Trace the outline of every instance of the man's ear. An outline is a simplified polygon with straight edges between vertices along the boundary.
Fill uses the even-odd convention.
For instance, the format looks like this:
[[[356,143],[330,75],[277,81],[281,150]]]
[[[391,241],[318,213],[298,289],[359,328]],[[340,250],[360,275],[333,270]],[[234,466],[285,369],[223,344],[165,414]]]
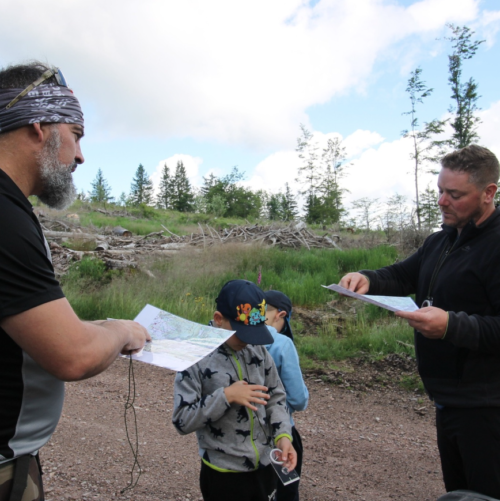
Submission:
[[[51,123],[35,123],[30,125],[30,134],[32,138],[37,142],[43,144],[49,138],[52,133],[52,129],[55,124]]]
[[[219,311],[215,311],[213,317],[214,323],[217,327],[221,327],[222,325],[223,316]]]
[[[35,123],[31,125],[31,129],[30,130],[32,137],[36,138],[37,142],[38,142],[42,143],[48,136],[48,130],[41,124],[39,123]]]
[[[279,311],[277,315],[277,318],[283,318],[283,319],[287,316],[287,312],[282,310],[283,311]]]
[[[485,195],[485,201],[487,204],[491,203],[494,198],[498,188],[496,184],[492,183],[486,187],[484,191]]]

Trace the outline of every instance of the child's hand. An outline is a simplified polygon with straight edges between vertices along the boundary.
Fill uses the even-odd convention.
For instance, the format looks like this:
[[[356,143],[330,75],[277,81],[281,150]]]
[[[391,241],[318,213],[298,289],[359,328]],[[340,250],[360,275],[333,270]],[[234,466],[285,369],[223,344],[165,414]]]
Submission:
[[[238,381],[223,390],[227,399],[230,404],[235,403],[245,406],[254,411],[258,410],[252,403],[263,405],[267,405],[267,401],[270,397],[266,392],[269,388],[259,385],[250,385],[245,381]]]
[[[290,441],[287,437],[283,437],[277,442],[276,447],[282,451],[281,457],[281,461],[285,461],[282,466],[287,468],[290,472],[295,469],[297,462],[297,454]]]

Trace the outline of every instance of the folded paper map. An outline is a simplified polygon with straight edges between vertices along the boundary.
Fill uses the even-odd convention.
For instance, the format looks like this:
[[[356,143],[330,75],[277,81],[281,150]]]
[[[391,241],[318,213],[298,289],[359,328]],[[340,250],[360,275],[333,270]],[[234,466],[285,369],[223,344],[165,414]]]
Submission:
[[[394,312],[399,311],[404,311],[411,312],[419,309],[411,297],[406,297],[386,296],[366,295],[358,294],[336,284],[332,284],[328,286],[322,286],[324,287],[344,295],[358,299]]]
[[[223,344],[235,332],[194,323],[147,304],[134,320],[147,329],[152,338],[152,342],[146,344],[141,353],[133,355],[133,359],[178,371],[183,371],[200,360]]]

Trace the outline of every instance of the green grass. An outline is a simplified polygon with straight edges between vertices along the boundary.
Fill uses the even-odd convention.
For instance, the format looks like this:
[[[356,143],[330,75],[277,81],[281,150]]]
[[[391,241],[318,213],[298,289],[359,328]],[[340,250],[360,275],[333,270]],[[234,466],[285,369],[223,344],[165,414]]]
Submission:
[[[145,235],[154,232],[163,231],[162,224],[168,227],[169,230],[175,233],[179,232],[179,227],[171,224],[168,226],[168,219],[131,219],[126,217],[114,216],[109,216],[96,212],[91,212],[89,213],[80,213],[80,222],[82,226],[93,226],[98,228],[113,227],[120,226],[130,231],[135,235]]]
[[[344,251],[325,249],[313,249],[283,250],[276,248],[266,248],[254,247],[251,252],[242,254],[238,269],[239,276],[257,282],[260,268],[262,272],[262,280],[260,286],[265,290],[271,289],[284,291],[292,300],[295,306],[312,307],[322,304],[335,296],[331,292],[320,286],[338,282],[345,273],[362,269],[374,269],[396,262],[397,254],[393,247],[380,247],[369,250],[362,250],[356,249]]]
[[[408,354],[414,356],[414,349],[409,347],[413,344],[413,331],[406,323],[394,317],[374,323],[368,323],[363,316],[359,315],[358,317],[346,323],[340,334],[335,326],[327,324],[322,327],[318,335],[305,335],[297,336],[296,344],[301,359],[307,359],[312,367],[315,362],[324,362],[332,360],[343,360],[349,358],[369,355],[376,358],[381,358],[392,353]]]
[[[87,258],[73,265],[62,281],[63,288],[70,302],[80,318],[90,320],[104,318],[134,318],[147,303],[193,321],[205,324],[212,318],[217,294],[226,281],[237,278],[244,278],[256,282],[260,269],[262,273],[261,288],[282,290],[290,296],[295,306],[322,310],[326,303],[339,296],[321,287],[322,284],[337,283],[345,272],[365,268],[374,268],[393,263],[397,258],[394,249],[387,247],[365,250],[334,251],[330,250],[282,250],[257,246],[229,245],[203,250],[190,248],[169,258],[155,259],[141,264],[141,268],[150,270],[155,279],[136,269],[126,272],[107,271],[102,261]],[[357,315],[344,323],[340,331],[331,321],[311,332],[293,318],[293,325],[297,347],[304,368],[361,355],[380,357],[390,353],[412,353],[412,331],[407,324],[381,308],[356,303]]]
[[[109,215],[96,211],[105,207],[100,204],[77,201],[66,212],[77,212],[80,218],[81,226],[93,226],[99,228],[122,226],[136,235],[142,235],[163,230],[162,225],[177,235],[184,235],[199,231],[199,225],[203,226],[208,225],[217,229],[226,228],[232,225],[243,225],[247,224],[246,220],[230,218],[217,218],[212,215],[188,212],[184,213],[169,210],[159,209],[147,206],[131,207],[126,208],[107,204],[105,209],[109,212],[115,212],[126,211],[132,217],[116,216]]]

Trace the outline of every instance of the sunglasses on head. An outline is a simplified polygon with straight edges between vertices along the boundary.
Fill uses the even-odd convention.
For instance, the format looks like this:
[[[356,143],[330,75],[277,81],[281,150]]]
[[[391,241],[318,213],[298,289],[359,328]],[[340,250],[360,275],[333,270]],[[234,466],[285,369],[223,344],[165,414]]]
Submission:
[[[58,85],[61,86],[68,87],[67,83],[60,69],[58,68],[54,68],[46,71],[36,80],[31,84],[27,87],[19,94],[7,105],[5,109],[9,109],[15,104],[23,97],[32,90],[53,76],[54,76]]]

